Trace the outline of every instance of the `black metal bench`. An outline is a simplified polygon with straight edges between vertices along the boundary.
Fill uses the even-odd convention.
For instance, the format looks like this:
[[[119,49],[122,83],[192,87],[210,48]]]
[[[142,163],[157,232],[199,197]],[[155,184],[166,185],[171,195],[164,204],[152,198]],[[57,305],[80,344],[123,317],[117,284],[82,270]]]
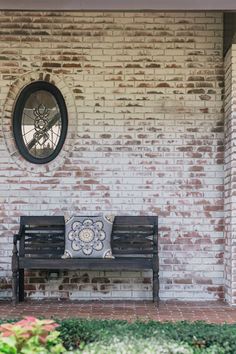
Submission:
[[[18,234],[14,235],[14,242],[12,260],[12,298],[14,305],[19,301],[24,301],[24,269],[31,269],[62,270],[124,270],[136,270],[153,269],[153,301],[158,303],[159,297],[159,273],[158,250],[158,217],[150,216],[116,216],[114,221],[111,238],[111,243],[114,259],[88,258],[79,258],[61,259],[64,252],[65,236],[65,222],[63,216],[22,216],[20,220],[20,229]]]

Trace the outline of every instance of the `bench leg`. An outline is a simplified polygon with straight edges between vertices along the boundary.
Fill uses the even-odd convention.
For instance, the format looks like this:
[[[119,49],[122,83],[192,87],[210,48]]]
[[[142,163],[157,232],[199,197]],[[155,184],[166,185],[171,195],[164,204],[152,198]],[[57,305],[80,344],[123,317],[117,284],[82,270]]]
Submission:
[[[12,260],[12,297],[13,305],[16,306],[16,303],[17,305],[19,299],[18,296],[19,273],[18,258],[17,241],[14,237],[13,247]]]
[[[24,269],[20,269],[19,272],[19,301],[22,302],[24,301]]]
[[[153,302],[158,304],[159,302],[159,276],[158,271],[153,271]]]
[[[12,274],[12,297],[13,305],[16,306],[16,303],[17,305],[19,299],[18,296],[18,273],[17,271],[13,271]]]

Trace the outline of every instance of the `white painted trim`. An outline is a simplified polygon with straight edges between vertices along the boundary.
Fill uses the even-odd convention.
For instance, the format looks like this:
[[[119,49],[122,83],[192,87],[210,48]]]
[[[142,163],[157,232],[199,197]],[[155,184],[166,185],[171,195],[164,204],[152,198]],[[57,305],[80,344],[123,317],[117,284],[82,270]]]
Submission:
[[[236,10],[236,0],[0,0],[0,10],[63,10],[67,11],[80,10],[131,10]]]

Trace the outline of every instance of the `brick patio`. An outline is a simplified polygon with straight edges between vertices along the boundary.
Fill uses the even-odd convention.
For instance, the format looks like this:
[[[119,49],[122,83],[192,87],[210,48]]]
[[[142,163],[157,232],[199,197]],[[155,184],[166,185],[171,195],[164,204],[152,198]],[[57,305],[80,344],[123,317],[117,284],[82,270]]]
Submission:
[[[161,301],[158,307],[151,302],[147,301],[85,301],[81,302],[77,301],[58,301],[56,300],[32,301],[33,300],[18,304],[14,309],[10,301],[0,301],[0,318],[15,318],[30,315],[48,317],[65,318],[72,317],[106,319],[113,319],[134,320],[138,319],[145,320],[170,321],[177,321],[184,320],[193,321],[202,320],[211,323],[236,323],[236,308],[229,307],[226,303],[220,302],[190,302],[168,301]]]

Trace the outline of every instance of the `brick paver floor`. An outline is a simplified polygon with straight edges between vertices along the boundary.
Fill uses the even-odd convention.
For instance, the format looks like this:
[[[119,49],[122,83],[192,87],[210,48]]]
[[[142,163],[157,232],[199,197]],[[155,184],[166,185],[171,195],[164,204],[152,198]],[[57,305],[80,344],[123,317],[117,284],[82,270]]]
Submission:
[[[185,320],[192,321],[201,320],[213,323],[236,323],[236,308],[232,308],[223,302],[191,302],[169,301],[161,301],[158,307],[150,301],[60,301],[56,300],[30,301],[28,300],[23,303],[19,303],[15,308],[10,301],[0,301],[0,318],[16,318],[24,316],[42,316],[48,318],[52,317],[61,318],[75,317],[84,318],[111,319],[122,319],[131,321],[138,319],[144,320],[173,321]]]

